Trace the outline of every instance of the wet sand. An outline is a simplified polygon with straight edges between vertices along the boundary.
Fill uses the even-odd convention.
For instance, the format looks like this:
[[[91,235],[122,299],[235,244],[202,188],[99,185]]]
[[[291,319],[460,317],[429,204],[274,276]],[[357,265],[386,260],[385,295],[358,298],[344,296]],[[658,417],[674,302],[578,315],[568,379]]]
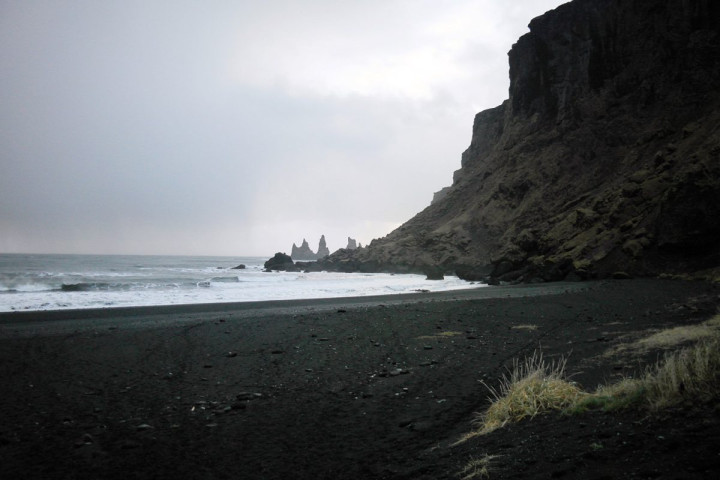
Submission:
[[[0,478],[115,478],[290,479],[453,478],[470,457],[486,453],[499,454],[494,478],[599,478],[616,478],[618,471],[630,478],[645,478],[656,469],[662,478],[700,478],[719,466],[718,412],[707,406],[687,408],[658,424],[632,416],[624,423],[605,414],[592,414],[582,420],[546,416],[455,447],[450,445],[469,429],[474,413],[486,407],[488,392],[482,382],[493,385],[511,362],[541,348],[546,357],[569,355],[568,372],[587,388],[636,371],[658,351],[639,360],[599,356],[610,347],[656,328],[700,322],[717,313],[719,289],[706,284],[663,280],[627,280],[492,287],[450,292],[361,298],[0,314],[0,377],[4,383],[0,400]],[[623,433],[636,440],[632,448],[601,439],[620,423],[634,430]],[[673,454],[655,455],[653,441],[636,442],[639,436],[674,438]],[[581,448],[597,441],[609,447],[588,457]],[[715,451],[698,464],[695,450]],[[664,477],[670,467],[686,476]],[[669,430],[677,423],[676,439]],[[697,427],[689,433],[683,425]]]

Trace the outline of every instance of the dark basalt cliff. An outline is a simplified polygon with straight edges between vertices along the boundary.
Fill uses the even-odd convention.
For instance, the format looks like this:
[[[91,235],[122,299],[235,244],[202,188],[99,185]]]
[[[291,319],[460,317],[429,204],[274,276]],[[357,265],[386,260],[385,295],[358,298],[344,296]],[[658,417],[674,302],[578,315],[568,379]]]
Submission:
[[[634,276],[695,271],[720,266],[720,3],[706,0],[575,0],[531,21],[530,32],[519,39],[509,52],[510,78],[509,99],[499,106],[476,114],[471,141],[451,184],[433,204],[384,238],[375,240],[366,248],[350,251],[342,250],[324,260],[323,268],[346,270],[426,271],[437,267],[469,279],[491,278],[508,281],[527,281],[601,277],[621,271]]]

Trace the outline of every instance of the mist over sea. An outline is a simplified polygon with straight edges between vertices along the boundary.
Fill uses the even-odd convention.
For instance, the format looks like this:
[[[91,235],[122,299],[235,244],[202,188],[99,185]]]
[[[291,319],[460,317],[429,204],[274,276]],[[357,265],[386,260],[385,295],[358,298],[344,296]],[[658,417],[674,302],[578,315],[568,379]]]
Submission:
[[[0,312],[161,305],[323,298],[408,293],[421,290],[438,291],[468,288],[481,285],[463,281],[453,276],[441,281],[428,281],[423,275],[403,274],[404,275],[324,272],[301,273],[295,272],[263,272],[263,264],[268,258],[259,257],[74,255],[0,254]],[[246,269],[233,269],[240,264],[246,265]]]

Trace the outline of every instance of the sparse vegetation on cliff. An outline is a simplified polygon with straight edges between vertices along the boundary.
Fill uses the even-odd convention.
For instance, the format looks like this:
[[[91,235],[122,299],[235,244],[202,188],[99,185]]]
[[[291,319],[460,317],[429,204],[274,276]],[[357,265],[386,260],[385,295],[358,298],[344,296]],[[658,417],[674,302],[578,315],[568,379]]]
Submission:
[[[488,280],[492,282],[528,282],[612,277],[622,271],[625,278],[663,274],[696,276],[697,271],[716,279],[720,256],[720,171],[720,10],[714,2],[661,1],[575,0],[529,22],[530,32],[520,38],[509,53],[510,81],[509,98],[497,107],[476,114],[471,141],[450,186],[431,205],[385,237],[374,241],[363,251],[329,257],[325,267],[358,270],[424,271],[428,267],[438,267],[468,280]]]

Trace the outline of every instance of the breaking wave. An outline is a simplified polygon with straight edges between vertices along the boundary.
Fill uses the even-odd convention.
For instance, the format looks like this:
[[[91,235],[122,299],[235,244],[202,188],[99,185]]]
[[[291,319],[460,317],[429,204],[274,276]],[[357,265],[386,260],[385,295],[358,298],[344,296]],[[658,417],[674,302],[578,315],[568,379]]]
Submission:
[[[93,256],[34,255],[18,255],[0,254],[0,311],[27,310],[44,310],[117,306],[137,306],[295,299],[370,295],[468,288],[470,284],[449,276],[443,281],[428,282],[420,275],[356,274],[324,272],[303,273],[293,272],[263,272],[263,258],[241,257]],[[247,264],[247,268],[242,270],[232,269],[239,263]]]

